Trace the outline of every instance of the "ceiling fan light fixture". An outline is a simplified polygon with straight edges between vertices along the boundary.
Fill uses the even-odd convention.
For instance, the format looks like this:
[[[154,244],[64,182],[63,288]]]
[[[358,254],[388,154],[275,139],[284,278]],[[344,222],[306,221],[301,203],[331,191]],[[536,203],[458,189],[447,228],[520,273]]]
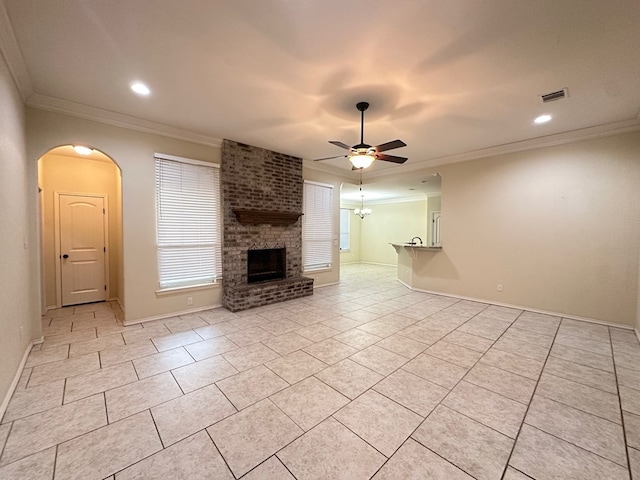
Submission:
[[[373,162],[375,160],[375,156],[367,153],[354,152],[353,154],[349,156],[349,159],[355,168],[366,168],[370,166]]]
[[[361,112],[360,133],[360,143],[354,146],[350,146],[340,141],[329,141],[329,143],[349,151],[348,155],[340,155],[316,159],[315,161],[329,160],[334,158],[343,157],[348,157],[355,169],[361,169],[368,168],[374,161],[379,160],[401,164],[407,161],[407,157],[402,157],[381,153],[393,149],[407,146],[404,142],[398,139],[375,146],[371,146],[364,143],[364,112],[369,107],[369,103],[365,102],[358,102],[355,107]]]

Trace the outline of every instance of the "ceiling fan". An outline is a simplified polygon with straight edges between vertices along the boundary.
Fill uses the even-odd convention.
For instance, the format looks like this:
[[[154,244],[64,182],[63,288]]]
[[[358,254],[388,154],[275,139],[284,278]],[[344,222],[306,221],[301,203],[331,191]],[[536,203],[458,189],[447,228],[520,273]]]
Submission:
[[[353,169],[361,169],[369,167],[375,160],[379,160],[402,164],[407,161],[407,157],[402,157],[380,153],[389,150],[406,146],[404,142],[398,139],[376,146],[372,146],[365,144],[363,139],[364,127],[364,112],[369,108],[369,103],[365,102],[358,102],[355,107],[361,112],[361,128],[360,143],[351,147],[344,143],[339,141],[328,141],[332,144],[350,151],[347,155],[340,155],[317,159],[313,161],[320,161],[347,156],[353,165]]]

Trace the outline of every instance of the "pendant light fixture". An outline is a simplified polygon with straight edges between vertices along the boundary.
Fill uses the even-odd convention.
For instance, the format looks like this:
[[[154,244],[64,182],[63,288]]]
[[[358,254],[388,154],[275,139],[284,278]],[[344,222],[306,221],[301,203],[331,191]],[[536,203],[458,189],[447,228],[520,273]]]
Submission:
[[[360,219],[364,219],[364,218],[372,213],[372,210],[368,208],[364,208],[364,195],[362,192],[362,172],[364,167],[359,168],[360,172],[360,177],[359,188],[361,200],[361,207],[354,210],[354,212]]]

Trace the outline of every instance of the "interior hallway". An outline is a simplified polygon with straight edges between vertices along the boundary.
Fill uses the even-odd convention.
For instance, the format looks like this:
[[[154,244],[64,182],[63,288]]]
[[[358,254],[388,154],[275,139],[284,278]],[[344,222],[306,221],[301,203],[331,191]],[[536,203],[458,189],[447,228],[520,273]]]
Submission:
[[[33,348],[17,390],[0,425],[0,479],[131,479],[135,478],[244,479],[421,479],[630,478],[630,470],[640,474],[640,407],[640,346],[632,331],[408,290],[395,280],[395,268],[366,265],[344,265],[341,284],[317,289],[313,296],[233,314],[223,308],[127,327],[117,321],[118,308],[106,302],[50,311],[43,320],[44,343]]]

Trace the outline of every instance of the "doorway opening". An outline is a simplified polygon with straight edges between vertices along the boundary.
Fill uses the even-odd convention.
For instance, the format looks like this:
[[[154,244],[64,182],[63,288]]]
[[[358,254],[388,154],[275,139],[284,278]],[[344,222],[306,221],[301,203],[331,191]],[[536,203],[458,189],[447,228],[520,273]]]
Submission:
[[[91,148],[86,155],[78,154],[70,144],[51,149],[38,160],[38,181],[40,196],[41,254],[43,311],[50,309],[101,301],[120,301],[123,291],[122,270],[122,217],[121,172],[116,163],[104,153]]]

